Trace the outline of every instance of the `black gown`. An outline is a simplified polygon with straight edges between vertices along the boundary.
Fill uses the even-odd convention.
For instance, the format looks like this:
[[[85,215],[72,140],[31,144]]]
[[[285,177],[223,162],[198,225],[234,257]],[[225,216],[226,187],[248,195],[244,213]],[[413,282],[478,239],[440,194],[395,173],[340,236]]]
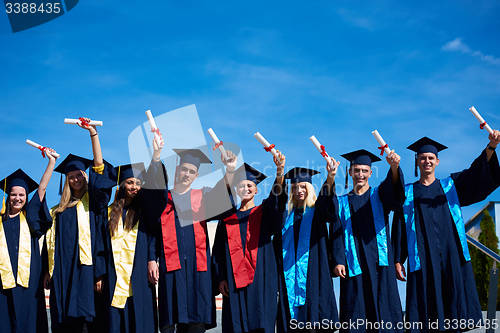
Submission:
[[[437,325],[439,331],[449,327],[453,332],[453,321],[470,321],[476,324],[481,322],[482,315],[475,284],[471,262],[465,261],[461,245],[456,228],[449,209],[446,197],[438,179],[436,179],[430,186],[421,185],[418,181],[413,184],[415,215],[415,226],[421,269],[413,272],[407,272],[406,319],[412,323],[423,323],[423,330],[413,326],[408,332],[425,332],[436,331],[432,325],[429,329],[428,324]],[[495,152],[488,163],[484,150],[481,155],[473,162],[470,168],[461,172],[450,174],[455,184],[461,206],[466,206],[486,199],[500,184],[500,169]],[[395,217],[393,225],[393,239],[395,250],[395,262],[404,263],[408,255],[406,231],[402,210]]]
[[[3,289],[2,284],[0,279],[0,332],[17,332],[22,333],[39,332],[41,333],[48,332],[48,325],[43,282],[44,276],[42,269],[42,260],[40,255],[39,238],[44,235],[51,226],[52,222],[46,202],[45,197],[41,203],[37,191],[26,207],[26,219],[30,229],[31,237],[31,253],[29,287],[25,288],[19,285],[11,289]],[[17,282],[17,270],[20,229],[20,215],[13,218],[9,218],[3,222],[4,230],[14,277]]]
[[[204,323],[207,329],[216,326],[216,317],[215,298],[212,287],[212,281],[210,247],[208,233],[205,228],[205,236],[207,267],[206,271],[197,271],[196,242],[192,213],[191,192],[196,190],[191,189],[187,192],[182,194],[171,192],[174,207],[177,247],[181,268],[167,272],[167,266],[164,248],[161,222],[156,227],[153,236],[156,241],[156,256],[159,260],[158,303],[159,311],[159,325],[160,329],[166,325],[198,323]],[[220,180],[214,188],[205,187],[198,191],[202,191],[202,204],[206,210],[218,205],[220,199],[227,195],[225,180]],[[206,216],[215,216],[209,219],[218,219],[217,216],[211,215],[209,211]],[[167,190],[164,195],[168,195]]]
[[[156,173],[157,169],[160,173],[162,168],[158,166],[159,162],[153,162],[148,171],[145,178],[146,186],[141,189],[139,193],[141,207],[137,237],[136,241],[132,274],[130,279],[133,296],[128,297],[124,309],[111,306],[116,284],[116,273],[111,239],[107,218],[103,226],[107,271],[106,283],[104,285],[104,292],[107,312],[107,332],[141,332],[158,332],[156,297],[156,287],[149,283],[147,274],[148,270],[148,261],[154,260],[155,244],[150,235],[151,227],[160,216],[166,203],[166,199],[163,189],[159,189],[159,185],[150,182],[157,177],[150,177],[150,173]],[[124,207],[122,214],[122,220],[124,222],[128,207]]]
[[[95,279],[106,274],[106,267],[104,255],[104,243],[101,235],[97,230],[102,227],[103,219],[115,182],[105,175],[112,172],[112,167],[105,162],[104,171],[101,175],[90,168],[88,187],[89,205],[90,232],[93,266],[81,265],[79,258],[77,207],[73,206],[56,215],[54,226],[56,228],[55,241],[54,268],[50,289],[50,302],[51,326],[52,330],[65,322],[73,322],[79,318],[89,322],[95,322],[97,317],[102,313],[95,309],[103,306],[102,295],[94,291]],[[48,272],[47,253],[45,248],[43,256],[45,270]],[[97,318],[100,326],[103,322]],[[97,330],[103,327],[96,327]]]
[[[270,196],[262,202],[261,206],[245,211],[234,211],[238,220],[243,254],[247,236],[247,228],[251,212],[255,215],[257,208],[262,210],[258,243],[257,257],[253,282],[242,288],[236,288],[232,260],[230,254],[226,224],[222,219],[218,225],[213,248],[212,258],[214,273],[214,289],[218,290],[218,284],[224,280],[228,281],[229,297],[223,297],[222,321],[222,333],[229,333],[233,332],[238,333],[255,331],[264,332],[274,332],[278,308],[277,304],[278,296],[278,281],[276,261],[271,237],[279,230],[280,223],[275,222],[283,220],[283,212],[277,211],[277,202],[276,191],[272,190]]]
[[[346,266],[346,278],[340,278],[340,319],[343,324],[341,332],[403,332],[403,317],[391,246],[389,222],[389,213],[402,207],[404,201],[403,174],[399,168],[399,183],[393,187],[391,178],[392,174],[391,170],[378,187],[378,193],[380,201],[383,205],[386,235],[388,247],[388,266],[379,265],[378,245],[370,196],[370,189],[361,195],[357,195],[352,190],[348,195],[354,240],[359,263],[362,273],[350,278],[345,252],[344,234],[341,221],[339,217],[339,206],[337,196],[332,194],[328,210],[331,220],[332,268],[340,264]],[[366,322],[361,325],[349,326],[348,323],[356,322],[359,318]],[[384,321],[384,326],[376,327],[377,323]]]
[[[325,329],[329,330],[338,324],[338,313],[336,301],[333,288],[333,282],[331,277],[329,261],[329,252],[327,246],[327,241],[328,233],[327,226],[328,216],[323,215],[321,206],[324,202],[323,195],[324,190],[322,189],[316,203],[312,222],[309,249],[308,272],[306,286],[306,298],[305,305],[298,307],[297,323],[309,323],[320,326]],[[289,332],[301,327],[294,324],[290,325],[291,319],[283,265],[282,245],[283,243],[281,229],[273,239],[278,266],[279,284],[279,304],[277,326],[278,332]],[[297,252],[297,237],[302,217],[299,208],[294,215],[294,240]],[[284,190],[279,203],[280,210],[285,210],[286,203],[289,198]],[[280,229],[284,228],[285,220],[283,217]]]

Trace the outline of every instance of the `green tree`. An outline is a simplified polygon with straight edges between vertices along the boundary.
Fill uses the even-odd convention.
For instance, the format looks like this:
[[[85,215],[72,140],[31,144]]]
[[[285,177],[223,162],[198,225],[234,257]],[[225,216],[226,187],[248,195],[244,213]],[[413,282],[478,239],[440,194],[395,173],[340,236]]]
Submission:
[[[470,246],[471,261],[475,278],[477,290],[481,307],[483,311],[487,310],[488,299],[489,279],[490,271],[494,261],[479,250],[472,246]],[[496,253],[499,254],[498,244],[499,240],[495,232],[495,224],[493,218],[486,209],[480,223],[481,232],[478,237],[478,241]],[[500,291],[497,295],[497,310],[500,310]],[[500,269],[500,264],[496,267]],[[500,282],[499,284],[499,292],[500,290]]]

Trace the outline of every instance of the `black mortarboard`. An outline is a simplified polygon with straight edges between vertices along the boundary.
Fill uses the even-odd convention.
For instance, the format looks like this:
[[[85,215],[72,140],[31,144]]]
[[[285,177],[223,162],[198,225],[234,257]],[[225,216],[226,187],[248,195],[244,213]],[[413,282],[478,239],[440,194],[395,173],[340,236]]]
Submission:
[[[11,191],[12,187],[17,186],[23,187],[26,191],[26,197],[33,191],[38,188],[38,184],[30,177],[26,173],[20,169],[19,169],[0,181],[0,187],[4,192],[3,200],[2,205],[2,209],[0,210],[0,214],[4,214],[6,209],[5,198],[5,194],[9,195]]]
[[[406,148],[413,151],[418,155],[422,153],[433,153],[437,156],[438,156],[438,152],[448,148],[447,147],[427,137],[423,137]]]
[[[235,185],[239,183],[244,180],[248,180],[254,182],[256,186],[257,185],[266,178],[268,177],[262,173],[258,170],[246,163],[245,163],[239,167],[235,172],[233,183]]]
[[[321,172],[314,170],[301,167],[295,167],[291,169],[284,175],[285,179],[290,179],[292,184],[294,183],[307,182],[311,183],[311,177]]]
[[[38,188],[38,184],[22,170],[18,169],[10,175],[0,181],[0,187],[7,195],[11,192],[12,187],[17,186],[23,187],[26,191],[27,195]]]
[[[118,184],[124,180],[125,180],[132,177],[140,179],[142,181],[144,181],[144,177],[145,167],[143,162],[139,162],[139,163],[128,164],[119,166],[114,168],[115,171],[117,176],[117,182]]]
[[[415,152],[415,177],[417,177],[418,173],[417,158],[419,154],[424,153],[432,153],[436,155],[436,159],[438,156],[438,152],[448,148],[447,147],[427,137],[423,137],[418,140],[406,148]]]
[[[80,170],[85,171],[94,161],[84,158],[71,154],[70,154],[53,170],[60,173],[61,173],[60,183],[59,190],[59,194],[62,194],[62,174],[66,175],[68,172]]]
[[[364,149],[360,149],[362,150],[358,150],[341,155],[343,157],[349,161],[351,165],[355,164],[362,165],[366,165],[371,167],[371,164],[375,162],[381,161],[381,159],[375,155],[368,151]]]
[[[84,158],[71,154],[70,154],[54,169],[55,171],[65,175],[69,172],[78,170],[85,171],[93,162],[94,161]]]
[[[180,157],[180,161],[179,165],[183,164],[184,163],[189,163],[193,165],[194,165],[198,170],[201,163],[212,163],[208,157],[199,149],[173,149],[176,154]]]

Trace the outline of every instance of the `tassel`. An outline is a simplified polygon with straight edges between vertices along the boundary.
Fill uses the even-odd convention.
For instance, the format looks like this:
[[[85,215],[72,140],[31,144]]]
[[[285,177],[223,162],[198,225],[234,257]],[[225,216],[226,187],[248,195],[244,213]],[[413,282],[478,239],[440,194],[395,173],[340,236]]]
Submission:
[[[62,178],[63,176],[61,172],[60,179],[59,194],[61,196],[63,191],[62,184]]]
[[[118,198],[119,188],[120,190],[119,183],[120,178],[121,165],[117,168],[119,169],[118,172],[117,182],[117,186],[115,194],[115,198],[114,200],[115,202]]]
[[[415,155],[415,177],[418,177],[418,169],[417,156],[417,152]]]
[[[6,207],[5,194],[4,194],[2,203],[2,207],[0,211],[0,215],[4,215],[6,212]]]
[[[348,187],[348,168],[346,163],[345,179],[345,189],[349,188]]]
[[[5,197],[6,191],[7,179],[5,179],[4,186],[4,190],[3,188],[4,193],[2,203],[2,207],[0,211],[0,215],[4,215],[6,212],[6,202]]]

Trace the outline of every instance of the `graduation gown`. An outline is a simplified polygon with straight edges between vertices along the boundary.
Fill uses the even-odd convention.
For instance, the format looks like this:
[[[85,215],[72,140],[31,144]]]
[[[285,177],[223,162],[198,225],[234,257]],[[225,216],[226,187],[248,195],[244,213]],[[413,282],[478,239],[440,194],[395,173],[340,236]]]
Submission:
[[[180,264],[180,269],[168,271],[164,249],[161,224],[157,226],[155,234],[156,242],[156,258],[159,258],[158,305],[159,309],[159,327],[176,324],[203,323],[207,329],[216,326],[215,297],[212,288],[211,260],[208,233],[205,227],[204,231],[206,248],[207,271],[197,271],[196,245],[191,204],[192,189],[182,194],[171,192],[174,208],[176,240]],[[206,211],[215,206],[220,207],[219,200],[228,196],[225,182],[222,178],[214,188],[202,187],[202,204]],[[228,197],[227,202],[231,208]],[[210,219],[217,219],[216,216]],[[149,260],[156,260],[154,257]]]
[[[236,211],[229,218],[237,218],[239,233],[242,248],[238,250],[244,255],[246,251],[251,251],[255,247],[246,248],[247,236],[247,228],[252,228],[248,223],[260,224],[257,247],[257,257],[253,280],[247,287],[237,288],[233,269],[234,264],[232,260],[228,240],[228,233],[225,220],[220,221],[217,228],[212,255],[215,279],[214,286],[218,291],[218,284],[224,280],[228,281],[229,297],[223,297],[222,321],[222,333],[238,333],[259,330],[263,332],[274,332],[277,314],[278,285],[277,266],[271,237],[278,232],[284,212],[279,212],[277,208],[277,200],[276,191],[272,190],[270,196],[263,201],[261,205],[245,211]],[[259,221],[251,215],[261,216]],[[251,233],[251,237],[257,236]]]
[[[420,322],[424,325],[422,330],[414,328],[408,332],[426,332],[433,331],[434,327],[428,328],[429,322],[436,323],[438,330],[444,331],[446,326],[445,320],[450,320],[450,324],[455,320],[471,320],[478,324],[482,319],[482,315],[475,284],[471,262],[465,260],[462,248],[455,225],[450,212],[445,194],[437,178],[430,186],[421,185],[418,181],[413,184],[415,225],[416,236],[421,269],[407,273],[406,318],[408,322]],[[500,184],[500,169],[495,152],[488,163],[484,150],[481,155],[473,162],[470,168],[456,173],[451,174],[459,198],[460,206],[466,206],[486,199]],[[405,225],[402,211],[397,214],[398,220],[393,223],[393,238],[395,249],[395,262],[404,263],[408,256],[408,251]]]
[[[106,309],[108,313],[107,322],[107,332],[120,333],[138,332],[151,333],[158,331],[156,297],[156,287],[148,282],[148,262],[152,252],[154,260],[155,245],[153,239],[150,235],[151,222],[159,219],[166,203],[166,199],[163,189],[158,190],[158,186],[149,181],[155,179],[145,175],[146,186],[141,189],[138,194],[141,204],[140,216],[134,255],[133,268],[130,280],[133,296],[128,297],[124,309],[111,306],[117,279],[111,239],[109,230],[108,219],[106,219],[103,228],[105,236],[105,253],[107,269],[106,282],[104,286]],[[159,162],[153,162],[147,173],[156,172]],[[124,221],[129,207],[124,207],[122,214],[122,223]]]
[[[327,324],[327,327],[323,326],[323,328],[333,328],[338,321],[338,313],[329,264],[329,252],[327,248],[327,237],[328,233],[326,221],[328,217],[323,215],[321,207],[324,200],[320,199],[324,191],[322,190],[315,205],[315,209],[312,221],[309,249],[308,269],[306,287],[306,296],[305,305],[298,307],[297,323],[311,323],[317,325]],[[273,239],[278,266],[279,282],[279,304],[277,326],[279,332],[288,332],[295,328],[289,325],[291,319],[283,265],[283,254],[282,256],[283,244],[282,233],[280,229]],[[302,218],[301,210],[296,208],[293,221],[295,249],[297,251],[297,238]],[[284,190],[278,203],[281,210],[286,210],[287,194]],[[281,222],[283,229],[285,221],[285,217]]]
[[[81,265],[79,258],[79,243],[77,213],[77,206],[70,207],[55,215],[55,243],[54,266],[50,289],[50,308],[52,329],[64,322],[73,320],[81,316],[87,321],[92,322],[96,316],[95,306],[101,306],[102,296],[96,293],[98,301],[95,305],[94,289],[95,279],[106,273],[106,266],[104,258],[104,244],[100,234],[96,230],[102,227],[103,219],[111,195],[112,187],[116,184],[106,175],[112,172],[112,167],[105,162],[104,174],[100,174],[90,169],[88,186],[89,202],[90,234],[93,266]],[[48,258],[45,249],[44,261]]]
[[[41,203],[38,194],[36,191],[35,194],[26,206],[26,220],[30,228],[31,240],[31,253],[29,287],[25,288],[19,285],[11,289],[3,289],[1,279],[0,282],[0,332],[17,332],[21,333],[42,332],[40,333],[48,332],[48,325],[43,284],[44,275],[42,269],[42,263],[39,244],[39,238],[45,234],[52,224],[52,220],[44,197]],[[17,282],[18,262],[18,256],[20,229],[20,214],[15,217],[3,221],[3,225],[9,254],[14,277]]]
[[[346,266],[346,278],[340,278],[340,320],[344,325],[340,332],[403,332],[403,327],[397,330],[397,324],[402,325],[403,321],[402,309],[398,289],[390,237],[389,218],[390,211],[400,210],[404,201],[403,173],[399,167],[399,182],[393,187],[391,169],[378,187],[378,196],[383,207],[386,237],[388,266],[380,265],[376,230],[370,195],[370,189],[360,195],[352,191],[347,195],[351,214],[352,232],[359,265],[362,273],[355,276],[349,276],[349,268],[346,260],[344,232],[339,215],[340,211],[337,197],[333,192],[326,208],[331,219],[332,269],[339,264]],[[357,325],[353,327],[346,324],[356,322],[359,318],[372,324],[384,322],[384,326],[377,329],[369,325]]]

